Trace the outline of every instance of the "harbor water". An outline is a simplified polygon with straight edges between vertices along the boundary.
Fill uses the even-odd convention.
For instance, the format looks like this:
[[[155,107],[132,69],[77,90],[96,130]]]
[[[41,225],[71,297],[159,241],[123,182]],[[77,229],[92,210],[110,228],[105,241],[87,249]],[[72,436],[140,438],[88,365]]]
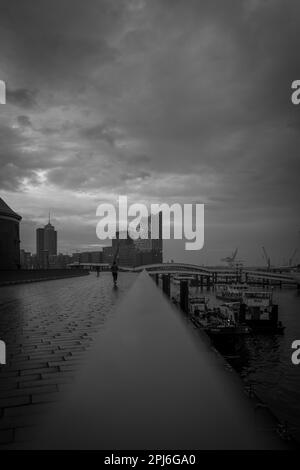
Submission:
[[[285,327],[284,334],[273,334],[269,335],[257,334],[240,338],[232,348],[225,347],[219,350],[247,384],[251,385],[260,398],[281,421],[286,423],[291,434],[300,442],[300,365],[293,365],[291,358],[293,351],[291,347],[294,340],[300,340],[300,292],[294,289],[274,289],[273,301],[279,305],[279,319]],[[212,306],[223,302],[216,299],[214,290],[191,288],[189,293],[196,295],[202,294],[209,298]]]
[[[117,290],[113,286],[110,273],[102,273],[98,279],[94,272],[90,276],[6,287],[0,288],[0,337],[6,342],[8,364],[0,372],[0,398],[12,406],[11,400],[17,401],[15,408],[19,409],[19,401],[27,398],[23,395],[24,377],[31,378],[33,388],[39,392],[32,398],[46,404],[45,400],[59,400],[66,380],[78,370],[85,355],[99,330],[106,328],[106,322],[121,298],[125,296],[136,278],[136,274],[120,273]],[[283,289],[274,291],[274,299],[279,305],[279,318],[286,327],[284,335],[256,335],[240,338],[233,351],[220,351],[237,371],[245,382],[252,385],[258,395],[282,422],[287,422],[291,433],[300,443],[300,366],[293,365],[291,360],[292,352],[291,345],[293,341],[300,338],[300,294],[294,289],[287,290]],[[213,290],[190,288],[191,295],[204,295],[210,298],[212,304],[219,303]],[[46,385],[51,378],[58,378],[59,385]],[[33,400],[28,405],[29,411],[35,407]],[[172,284],[172,295],[179,286]],[[15,390],[17,381],[19,386],[20,390]]]

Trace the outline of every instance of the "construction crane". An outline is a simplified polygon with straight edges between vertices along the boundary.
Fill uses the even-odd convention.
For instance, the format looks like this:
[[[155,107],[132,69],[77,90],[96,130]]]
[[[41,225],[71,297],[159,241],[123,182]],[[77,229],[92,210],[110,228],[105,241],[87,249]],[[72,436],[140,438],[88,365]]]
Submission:
[[[264,246],[262,248],[264,257],[267,263],[267,267],[269,271],[271,266],[271,261],[269,255],[268,255],[266,250]]]
[[[291,267],[296,254],[298,250],[297,247],[292,254],[289,260],[289,266]]]
[[[226,257],[220,260],[226,262],[231,268],[234,264],[234,263],[238,250],[238,248],[236,248],[236,249],[232,254],[231,256]]]

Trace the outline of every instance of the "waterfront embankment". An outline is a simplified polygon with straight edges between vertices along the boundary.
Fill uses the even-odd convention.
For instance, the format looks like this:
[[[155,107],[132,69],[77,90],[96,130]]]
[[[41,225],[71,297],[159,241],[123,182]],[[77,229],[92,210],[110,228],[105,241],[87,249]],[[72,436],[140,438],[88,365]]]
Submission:
[[[87,275],[90,273],[87,270],[78,268],[79,269],[46,269],[24,270],[0,270],[0,286],[6,286],[10,285],[27,283],[36,282],[59,279],[75,277]]]

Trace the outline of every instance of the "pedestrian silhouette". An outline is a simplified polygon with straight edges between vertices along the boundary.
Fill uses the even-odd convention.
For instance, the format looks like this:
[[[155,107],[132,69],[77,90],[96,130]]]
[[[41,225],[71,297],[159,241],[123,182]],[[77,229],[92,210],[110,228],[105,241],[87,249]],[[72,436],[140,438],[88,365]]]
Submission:
[[[111,270],[113,278],[114,285],[116,288],[118,276],[118,266],[116,262],[117,261],[114,261],[111,267]]]

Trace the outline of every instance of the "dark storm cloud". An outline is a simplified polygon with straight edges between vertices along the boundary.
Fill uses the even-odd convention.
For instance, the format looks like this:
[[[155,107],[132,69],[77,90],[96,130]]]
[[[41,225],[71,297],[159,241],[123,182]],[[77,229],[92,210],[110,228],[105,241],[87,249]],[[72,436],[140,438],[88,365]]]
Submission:
[[[53,2],[46,0],[30,0],[26,2],[20,2],[16,0],[1,0],[0,33],[1,45],[7,45],[8,50],[12,49],[11,53],[12,57],[22,69],[22,80],[30,80],[45,87],[49,82],[58,83],[73,86],[76,80],[83,82],[89,79],[89,69],[93,63],[104,64],[115,59],[116,50],[108,44],[104,36],[113,28],[117,27],[119,19],[122,15],[122,2],[118,5],[107,0],[89,0],[85,2],[78,0],[57,0]]]
[[[28,127],[32,127],[32,125],[29,117],[25,115],[21,115],[17,117],[17,121],[21,126]]]
[[[80,131],[80,134],[84,137],[88,139],[97,140],[102,140],[106,141],[109,145],[114,145],[117,138],[122,136],[121,135],[116,128],[115,130],[114,125],[110,125],[110,123],[101,123],[101,124],[90,126],[92,127],[85,128]]]
[[[139,179],[140,180],[144,180],[148,179],[151,175],[151,173],[144,171],[138,171],[135,173],[128,173],[121,175],[122,179],[126,181],[127,179],[127,181]]]
[[[18,107],[28,109],[32,108],[36,106],[36,97],[37,93],[38,92],[31,90],[25,88],[13,89],[8,88],[7,91],[7,103],[10,104],[14,105]]]
[[[25,2],[1,0],[0,37],[3,53],[1,72],[8,85],[8,98],[11,127],[8,123],[0,128],[3,168],[0,178],[1,188],[16,190],[29,183],[47,194],[47,185],[70,192],[70,198],[79,192],[96,194],[102,190],[106,194],[127,193],[136,198],[171,200],[204,200],[214,219],[210,225],[234,224],[234,233],[240,233],[246,243],[247,237],[242,229],[235,226],[238,220],[242,226],[248,220],[271,239],[275,223],[285,215],[285,230],[294,230],[295,214],[299,209],[298,175],[300,168],[298,154],[299,145],[300,108],[291,105],[291,82],[300,77],[300,61],[298,55],[300,4],[295,0],[153,0],[149,1],[73,0],[29,0]]]
[[[35,171],[40,164],[44,165],[43,161],[39,159],[36,155],[28,154],[22,150],[32,143],[30,139],[22,134],[18,128],[13,128],[6,125],[0,125],[0,139],[1,143],[0,154],[1,167],[0,178],[0,189],[19,190],[21,185],[25,178],[32,181],[36,181],[36,175]]]

